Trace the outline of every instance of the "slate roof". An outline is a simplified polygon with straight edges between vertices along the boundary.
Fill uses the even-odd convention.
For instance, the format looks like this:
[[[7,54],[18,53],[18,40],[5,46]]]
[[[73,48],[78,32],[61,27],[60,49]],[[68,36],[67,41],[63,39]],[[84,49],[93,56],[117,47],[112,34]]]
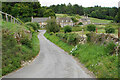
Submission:
[[[46,22],[49,18],[33,18],[33,22],[38,22],[38,23],[42,22]]]
[[[63,18],[56,18],[57,22],[67,22],[65,21],[70,22],[73,20],[71,18],[67,17]]]

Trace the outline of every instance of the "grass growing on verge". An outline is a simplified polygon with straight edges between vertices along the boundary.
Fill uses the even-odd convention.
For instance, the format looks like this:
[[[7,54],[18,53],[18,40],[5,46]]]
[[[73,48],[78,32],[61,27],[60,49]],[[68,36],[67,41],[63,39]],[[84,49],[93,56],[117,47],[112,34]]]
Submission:
[[[63,49],[68,52],[70,52],[74,46],[70,46],[70,45],[60,40],[60,38],[55,36],[56,35],[50,35],[49,33],[45,33],[44,36],[52,42],[54,43]]]
[[[39,40],[37,36],[37,34],[39,33],[35,32],[31,34],[32,33],[26,33],[27,30],[26,29],[24,25],[19,25],[7,22],[4,21],[2,27],[2,75],[5,75],[21,67],[21,63],[22,61],[26,61],[30,60],[36,56],[37,56],[37,55],[39,52],[40,48],[39,44]],[[23,36],[24,37],[20,37],[18,38],[14,36],[19,32],[19,34]],[[30,39],[30,34],[33,37],[31,38]],[[23,34],[25,35],[22,35]]]
[[[97,78],[118,78],[118,56],[114,55],[116,54],[112,55],[110,55],[106,52],[105,48],[106,50],[105,46],[102,45],[88,44],[87,43],[82,45],[79,44],[76,50],[71,53],[75,55],[74,56],[78,58],[81,63],[85,65],[85,67],[86,67],[95,74]],[[45,37],[57,45],[63,49],[68,52],[70,52],[74,46],[68,45],[68,44],[63,42],[60,38],[55,36],[56,35],[50,35],[49,33],[45,33]]]
[[[86,44],[82,45],[78,45],[78,49],[71,54],[74,54],[76,58],[77,57],[80,61],[82,63],[91,71],[93,71],[95,75],[99,78],[118,78],[118,56],[114,55],[108,55],[105,50],[105,47],[102,45],[89,44]]]

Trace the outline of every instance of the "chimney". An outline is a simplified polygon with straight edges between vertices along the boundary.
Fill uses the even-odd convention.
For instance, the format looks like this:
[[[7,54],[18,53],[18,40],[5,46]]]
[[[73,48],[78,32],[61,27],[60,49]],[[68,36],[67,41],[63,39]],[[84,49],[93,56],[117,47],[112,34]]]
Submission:
[[[33,22],[33,15],[31,18],[31,22]]]

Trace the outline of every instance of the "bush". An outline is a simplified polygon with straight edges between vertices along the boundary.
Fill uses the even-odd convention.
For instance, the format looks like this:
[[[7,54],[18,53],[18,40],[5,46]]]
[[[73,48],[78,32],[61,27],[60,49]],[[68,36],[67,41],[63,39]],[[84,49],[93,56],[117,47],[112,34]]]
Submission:
[[[67,32],[72,32],[72,27],[70,26],[65,26],[64,29],[65,34]]]
[[[78,39],[76,34],[70,34],[67,39],[67,43],[71,45],[77,45],[79,41],[79,39]]]
[[[105,28],[105,32],[108,33],[115,33],[115,29],[110,26],[109,26]]]
[[[50,35],[53,35],[55,33],[51,32],[50,31]]]
[[[37,31],[37,29],[38,29],[36,24],[31,22],[26,22],[28,23],[24,23],[29,27],[27,28],[31,27],[35,30],[33,31]]]
[[[40,27],[39,23],[35,22],[34,23],[37,27],[37,29],[40,29]]]
[[[71,18],[74,23],[78,22],[79,21],[75,18],[73,17]]]
[[[114,42],[109,42],[111,43],[108,43],[105,49],[106,52],[110,54],[111,54],[115,53],[115,49],[116,45],[115,46]]]
[[[46,28],[47,32],[54,32],[55,33],[60,31],[60,26],[56,23],[56,19],[54,18],[50,19],[47,21],[47,23]]]
[[[83,25],[83,23],[81,22],[77,25]]]
[[[87,26],[87,30],[91,32],[93,31],[94,33],[96,29],[96,26],[92,24],[91,24]]]

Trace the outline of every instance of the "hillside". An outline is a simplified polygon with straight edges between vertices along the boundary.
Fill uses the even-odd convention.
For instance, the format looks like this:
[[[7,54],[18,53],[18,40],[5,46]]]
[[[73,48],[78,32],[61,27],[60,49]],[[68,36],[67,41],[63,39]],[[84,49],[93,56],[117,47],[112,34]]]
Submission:
[[[31,32],[28,27],[29,26],[24,25],[20,25],[7,22],[3,21],[2,22],[2,75],[5,75],[23,66],[21,65],[28,61],[33,59],[39,52],[40,49],[39,44],[39,38],[38,40],[37,35],[39,33],[35,32]]]

